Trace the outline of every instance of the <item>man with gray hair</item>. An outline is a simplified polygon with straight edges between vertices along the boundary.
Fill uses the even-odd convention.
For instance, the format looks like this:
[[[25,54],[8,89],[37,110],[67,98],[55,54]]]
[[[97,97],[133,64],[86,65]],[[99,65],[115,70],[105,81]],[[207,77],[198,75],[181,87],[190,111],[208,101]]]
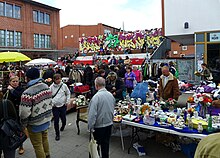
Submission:
[[[90,131],[94,131],[93,135],[99,146],[101,146],[101,150],[102,158],[108,158],[109,156],[109,145],[111,133],[111,130],[113,123],[115,100],[115,99],[111,93],[106,90],[105,85],[105,79],[101,77],[97,77],[95,80],[95,87],[98,92],[94,95],[89,104],[88,121],[88,127]]]

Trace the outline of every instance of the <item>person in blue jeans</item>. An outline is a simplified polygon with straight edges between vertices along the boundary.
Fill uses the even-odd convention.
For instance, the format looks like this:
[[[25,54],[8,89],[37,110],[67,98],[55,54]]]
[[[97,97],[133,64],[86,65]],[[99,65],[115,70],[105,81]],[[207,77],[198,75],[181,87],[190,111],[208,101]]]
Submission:
[[[70,95],[71,95],[70,91],[65,83],[62,82],[62,79],[60,74],[55,74],[53,78],[54,82],[53,83],[50,87],[50,89],[52,92],[52,104],[53,106],[52,110],[54,118],[54,126],[56,135],[55,140],[58,141],[60,140],[60,131],[63,131],[65,127],[66,123],[66,114],[67,104],[71,103],[70,102]],[[59,118],[61,118],[62,125],[60,129],[59,128]]]

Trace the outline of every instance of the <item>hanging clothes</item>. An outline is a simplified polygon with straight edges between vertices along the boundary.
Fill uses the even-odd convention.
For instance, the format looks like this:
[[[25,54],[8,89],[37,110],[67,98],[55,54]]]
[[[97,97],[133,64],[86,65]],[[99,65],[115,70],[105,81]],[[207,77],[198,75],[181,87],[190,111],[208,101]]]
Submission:
[[[82,82],[82,75],[78,69],[73,69],[70,74],[69,77],[69,79],[73,80],[75,83]]]

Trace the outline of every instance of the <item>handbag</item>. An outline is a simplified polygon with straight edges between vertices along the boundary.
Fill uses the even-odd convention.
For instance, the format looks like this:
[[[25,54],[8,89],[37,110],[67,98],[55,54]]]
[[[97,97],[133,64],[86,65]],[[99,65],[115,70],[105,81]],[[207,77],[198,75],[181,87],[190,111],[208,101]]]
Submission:
[[[89,153],[91,157],[92,158],[100,158],[99,154],[98,153],[98,147],[97,149],[98,146],[95,139],[94,138],[92,131],[91,133],[91,139],[89,143],[89,147],[88,145],[89,149]]]
[[[81,93],[89,91],[90,89],[89,85],[82,85],[80,86],[75,86],[74,88],[74,92],[77,93]]]
[[[1,141],[4,142],[3,148],[9,149],[10,150],[14,150],[18,148],[27,138],[27,137],[22,128],[20,124],[15,120],[9,117],[8,116],[8,109],[7,100],[3,99],[2,101],[3,107],[3,119],[1,121],[0,125],[0,129],[1,137],[2,135]]]

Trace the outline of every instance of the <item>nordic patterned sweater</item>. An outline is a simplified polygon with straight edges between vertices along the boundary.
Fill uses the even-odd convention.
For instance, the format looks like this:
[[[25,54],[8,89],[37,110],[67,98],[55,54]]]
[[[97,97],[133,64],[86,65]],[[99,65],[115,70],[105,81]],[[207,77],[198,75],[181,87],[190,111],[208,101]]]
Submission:
[[[22,125],[26,126],[29,125],[41,125],[47,122],[51,121],[52,115],[52,93],[47,85],[40,80],[38,80],[27,88],[23,93],[21,97],[21,101],[19,109],[19,113]]]

